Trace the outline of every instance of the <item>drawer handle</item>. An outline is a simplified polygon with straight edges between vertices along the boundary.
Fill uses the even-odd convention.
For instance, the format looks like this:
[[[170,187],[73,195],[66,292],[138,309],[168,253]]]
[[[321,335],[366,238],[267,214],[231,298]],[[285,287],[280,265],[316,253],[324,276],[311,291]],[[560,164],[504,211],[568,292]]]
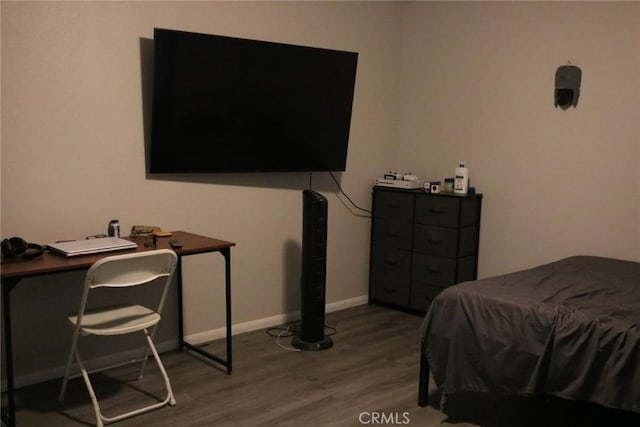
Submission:
[[[445,211],[445,209],[439,208],[430,208],[430,210],[429,211],[434,214],[443,214]]]
[[[388,237],[397,237],[398,235],[398,233],[394,232],[387,232],[384,234]]]
[[[391,203],[389,203],[388,202],[387,207],[392,209],[396,209],[400,208],[400,205],[395,204]]]
[[[440,270],[435,269],[427,267],[425,269],[426,272],[434,274],[439,274],[441,273]]]
[[[396,291],[395,289],[387,287],[383,287],[383,291],[387,293],[395,293]]]
[[[384,260],[385,264],[393,266],[397,265],[399,263],[396,260],[386,259]]]
[[[443,240],[435,239],[427,239],[427,241],[429,244],[438,245],[443,242],[441,241]]]

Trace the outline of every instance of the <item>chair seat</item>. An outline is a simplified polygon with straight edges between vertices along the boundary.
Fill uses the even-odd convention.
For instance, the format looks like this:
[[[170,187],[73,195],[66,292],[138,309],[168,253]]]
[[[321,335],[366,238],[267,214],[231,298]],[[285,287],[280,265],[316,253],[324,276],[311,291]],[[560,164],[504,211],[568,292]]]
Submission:
[[[96,310],[87,310],[82,317],[82,322],[80,333],[84,335],[116,335],[139,331],[150,327],[158,323],[161,317],[158,313],[143,306],[139,305],[125,305],[121,306],[104,307]],[[71,316],[67,319],[76,326],[78,316]]]

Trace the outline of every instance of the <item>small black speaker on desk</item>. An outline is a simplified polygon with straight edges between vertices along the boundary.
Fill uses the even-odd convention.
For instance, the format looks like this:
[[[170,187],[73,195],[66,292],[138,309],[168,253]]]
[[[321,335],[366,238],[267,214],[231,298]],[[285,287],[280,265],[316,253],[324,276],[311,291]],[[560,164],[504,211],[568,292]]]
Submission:
[[[326,252],[327,234],[327,199],[317,192],[310,190],[303,190],[303,221],[302,254],[301,299],[301,323],[299,332],[292,338],[292,346],[302,350],[321,350],[330,348],[333,344],[332,339],[324,334],[325,326]]]

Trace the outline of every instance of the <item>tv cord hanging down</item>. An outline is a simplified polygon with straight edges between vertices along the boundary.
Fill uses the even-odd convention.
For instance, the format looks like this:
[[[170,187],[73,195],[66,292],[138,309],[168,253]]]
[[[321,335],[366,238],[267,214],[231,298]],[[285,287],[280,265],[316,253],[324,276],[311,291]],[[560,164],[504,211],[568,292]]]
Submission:
[[[340,193],[344,195],[353,206],[354,207],[359,210],[368,213],[368,215],[367,215],[353,214],[357,216],[358,216],[371,218],[372,214],[372,211],[361,207],[356,204],[353,201],[343,190],[339,182],[334,175],[333,172],[329,172],[329,174],[332,178],[340,192]]]
[[[366,213],[366,215],[361,214],[354,212],[339,196],[338,199],[352,215],[359,217],[368,218],[372,218],[372,211],[368,209],[363,208],[357,205],[345,192],[342,188],[339,182],[333,173],[334,172],[328,172],[335,184],[339,191],[349,202],[353,208]],[[309,172],[309,189],[313,188],[312,182],[312,178],[313,172]]]

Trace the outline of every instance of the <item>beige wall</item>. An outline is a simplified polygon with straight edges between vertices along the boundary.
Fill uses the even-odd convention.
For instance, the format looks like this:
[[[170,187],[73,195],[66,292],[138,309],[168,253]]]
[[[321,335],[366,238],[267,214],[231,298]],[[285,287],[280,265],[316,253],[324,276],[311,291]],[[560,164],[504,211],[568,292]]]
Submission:
[[[232,253],[234,324],[244,324],[298,310],[301,191],[309,185],[309,174],[217,175],[190,181],[148,180],[144,170],[144,92],[149,84],[142,71],[149,58],[141,57],[141,39],[152,39],[153,26],[350,50],[360,52],[347,172],[341,175],[342,186],[359,205],[369,206],[371,182],[387,169],[412,171],[424,178],[448,177],[459,160],[468,161],[472,182],[484,195],[480,264],[480,276],[505,272],[574,253],[588,253],[640,260],[640,64],[640,4],[634,3],[231,2],[2,2],[1,236],[19,235],[37,243],[104,232],[110,218],[119,218],[124,229],[139,223],[157,224],[166,229],[182,229],[238,242]],[[63,315],[72,309],[81,275],[68,274],[51,277],[47,283],[30,279],[14,292],[16,330],[38,329],[39,335],[23,333],[17,341],[20,374],[62,365],[66,343]],[[327,302],[336,303],[367,295],[370,221],[349,214],[339,200],[327,174],[313,174],[313,185],[330,199]],[[196,335],[223,326],[222,306],[207,303],[222,300],[221,257],[200,256],[185,260],[188,311],[186,333]],[[556,67],[570,61],[584,69],[583,93],[577,109],[562,111],[553,107],[553,77]],[[168,322],[161,336],[165,339],[175,333]]]
[[[413,2],[403,7],[399,165],[427,179],[451,176],[458,161],[467,161],[472,183],[484,194],[479,273],[483,277],[526,267],[573,254],[590,254],[640,260],[640,2],[493,2],[447,3]],[[557,67],[570,62],[583,70],[582,92],[577,108],[564,111],[553,106],[554,78]]]
[[[299,311],[299,294],[302,192],[309,184],[309,174],[219,175],[199,178],[196,182],[151,180],[145,177],[143,94],[149,80],[142,77],[141,39],[152,39],[154,26],[339,49],[360,52],[347,171],[340,177],[342,186],[355,202],[367,208],[371,204],[370,187],[378,173],[390,167],[397,155],[395,124],[400,7],[392,3],[229,2],[2,2],[2,236],[19,235],[34,243],[77,238],[106,231],[108,220],[118,217],[125,231],[134,224],[156,224],[167,230],[180,229],[237,242],[232,252],[233,319],[236,325]],[[16,341],[19,374],[29,371],[31,365],[44,370],[48,360],[54,367],[63,363],[68,333],[63,316],[74,309],[82,276],[69,274],[21,283],[14,293],[15,331],[48,331],[21,337]],[[367,296],[370,220],[351,215],[336,197],[336,188],[327,174],[313,174],[313,187],[329,198],[327,303],[338,303]],[[222,256],[207,255],[185,258],[186,334],[197,335],[224,326]],[[172,321],[166,321],[160,339],[172,336]]]

